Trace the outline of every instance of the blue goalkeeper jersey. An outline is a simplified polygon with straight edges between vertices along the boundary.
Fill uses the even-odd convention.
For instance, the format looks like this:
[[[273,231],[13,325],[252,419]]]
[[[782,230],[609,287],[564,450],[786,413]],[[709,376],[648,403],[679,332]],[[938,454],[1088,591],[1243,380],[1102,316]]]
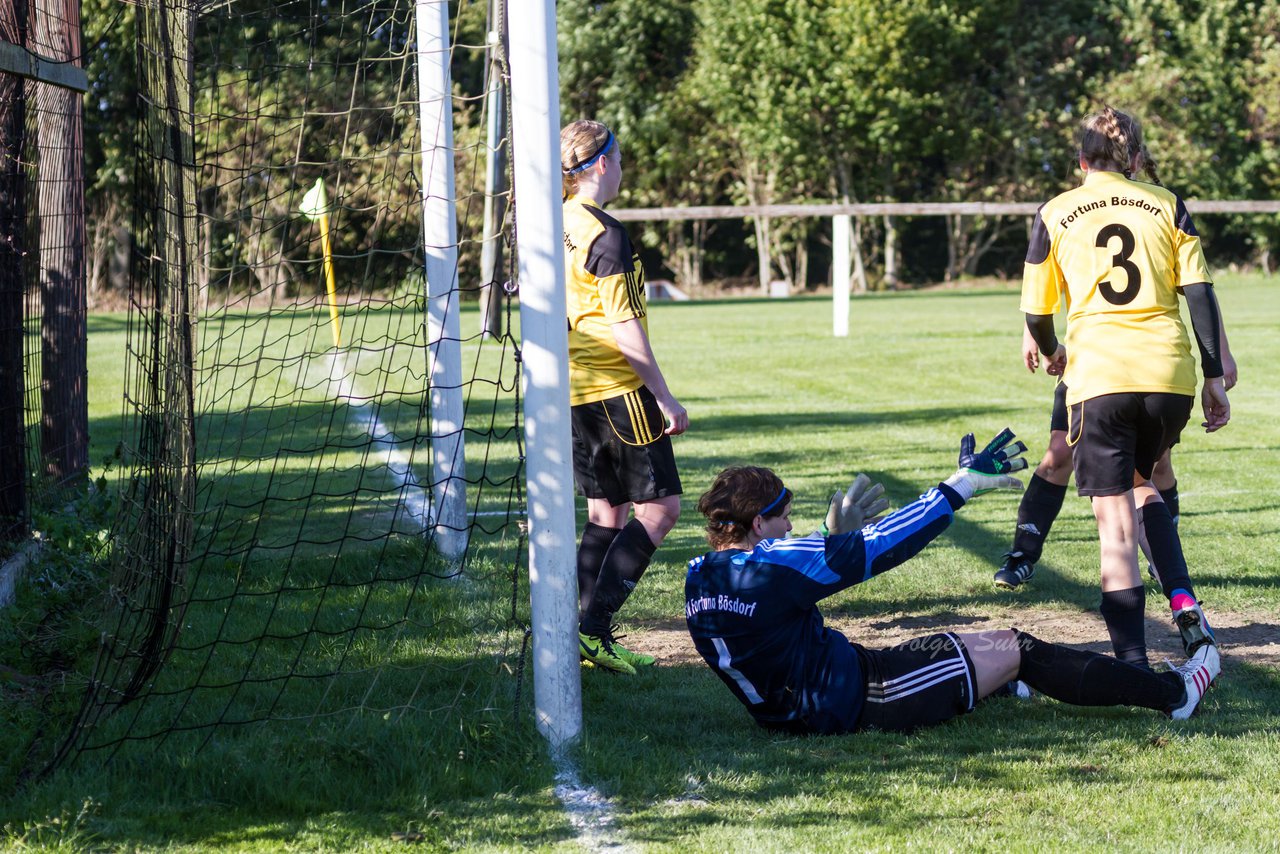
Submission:
[[[793,731],[830,733],[854,730],[867,692],[857,649],[841,632],[826,628],[816,602],[906,561],[947,528],[963,499],[942,483],[911,504],[855,533],[762,541],[751,552],[735,549],[712,552],[690,561],[686,584],[686,621],[698,652],[762,726]]]

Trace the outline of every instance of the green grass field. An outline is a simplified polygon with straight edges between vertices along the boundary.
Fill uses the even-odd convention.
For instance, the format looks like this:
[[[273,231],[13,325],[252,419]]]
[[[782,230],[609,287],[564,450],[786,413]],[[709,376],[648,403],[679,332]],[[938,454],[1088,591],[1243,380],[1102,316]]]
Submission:
[[[989,702],[964,719],[910,736],[783,737],[760,730],[705,666],[679,655],[631,680],[584,672],[584,738],[575,755],[581,781],[611,799],[612,822],[594,829],[590,841],[647,850],[1152,849],[1268,850],[1280,840],[1280,775],[1274,758],[1280,745],[1280,465],[1275,426],[1280,417],[1280,389],[1269,368],[1280,356],[1280,278],[1225,276],[1218,290],[1241,375],[1229,428],[1210,437],[1190,427],[1174,455],[1182,496],[1182,537],[1198,592],[1223,629],[1224,676],[1193,721],[1176,723],[1142,710],[1076,709],[1045,700]],[[1047,436],[1052,382],[1020,367],[1017,292],[1011,287],[882,295],[854,300],[849,338],[832,339],[830,300],[721,301],[653,306],[650,334],[671,385],[690,412],[691,430],[676,442],[686,492],[683,517],[624,612],[629,643],[642,650],[682,627],[684,561],[705,549],[694,505],[716,471],[732,462],[770,465],[794,488],[797,532],[816,528],[830,492],[861,470],[884,482],[898,506],[953,470],[958,436],[1014,428],[1038,457]],[[199,753],[184,738],[129,746],[105,762],[94,757],[13,794],[0,809],[0,846],[11,850],[398,851],[409,832],[417,850],[580,849],[579,835],[553,793],[554,769],[529,724],[527,685],[523,718],[480,707],[462,722],[426,709],[391,718],[373,715],[336,726],[274,723],[218,731]],[[963,509],[951,529],[910,564],[832,598],[824,608],[830,622],[866,632],[852,639],[875,646],[878,627],[963,625],[984,619],[1030,629],[1089,620],[1098,602],[1096,537],[1087,503],[1069,495],[1033,584],[1014,594],[995,590],[990,577],[1012,533],[1017,497],[994,494]],[[103,316],[90,321],[93,455],[97,461],[119,441],[122,320]],[[1153,646],[1168,645],[1174,630],[1159,620],[1163,602],[1153,590],[1147,600]],[[513,687],[509,674],[492,686],[444,685],[446,691],[498,694]],[[412,681],[411,658],[391,669]],[[372,665],[379,647],[361,650]]]

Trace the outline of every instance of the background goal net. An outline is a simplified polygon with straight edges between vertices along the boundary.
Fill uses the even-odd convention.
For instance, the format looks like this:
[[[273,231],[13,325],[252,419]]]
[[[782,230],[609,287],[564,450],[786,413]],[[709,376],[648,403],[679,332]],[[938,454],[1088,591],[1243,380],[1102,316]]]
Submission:
[[[130,302],[127,320],[120,516],[112,536],[110,593],[100,652],[73,732],[59,758],[115,752],[135,740],[223,752],[253,749],[252,723],[289,720],[292,734],[346,750],[359,743],[389,764],[412,762],[402,743],[441,738],[475,742],[491,723],[511,724],[522,690],[528,618],[518,346],[505,282],[510,281],[504,156],[507,151],[500,10],[481,3],[344,2],[277,1],[217,4],[139,4],[135,9],[138,101]],[[389,733],[386,721],[417,722]]]

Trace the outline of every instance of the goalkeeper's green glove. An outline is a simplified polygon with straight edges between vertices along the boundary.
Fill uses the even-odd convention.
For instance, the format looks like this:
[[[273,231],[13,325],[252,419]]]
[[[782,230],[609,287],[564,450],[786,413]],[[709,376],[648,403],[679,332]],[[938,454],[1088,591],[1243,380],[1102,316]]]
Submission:
[[[1027,450],[1025,444],[1015,440],[1015,436],[1008,427],[991,440],[981,452],[975,453],[975,440],[972,432],[961,439],[958,470],[944,482],[955,491],[966,501],[977,495],[1000,489],[1021,490],[1023,486],[1022,482],[1008,473],[1027,469],[1027,461],[1020,456]]]
[[[867,523],[886,510],[890,503],[883,497],[884,489],[882,484],[874,483],[864,474],[858,474],[850,485],[847,492],[838,490],[833,495],[822,531],[823,535],[835,535],[859,530]]]

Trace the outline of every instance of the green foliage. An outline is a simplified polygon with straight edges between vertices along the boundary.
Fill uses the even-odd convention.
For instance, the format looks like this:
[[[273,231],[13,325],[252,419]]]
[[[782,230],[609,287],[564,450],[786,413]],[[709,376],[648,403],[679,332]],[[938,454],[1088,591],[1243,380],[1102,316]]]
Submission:
[[[102,478],[57,507],[36,512],[32,523],[39,546],[28,549],[29,561],[14,600],[0,621],[0,674],[0,787],[9,789],[42,769],[64,738],[82,699],[83,673],[97,649],[100,628],[97,624],[98,609],[105,594],[110,545],[109,529],[116,505]]]
[[[688,68],[697,21],[692,4],[684,0],[614,0],[608,3],[565,3],[557,6],[562,124],[586,117],[607,123],[621,139],[626,164],[620,204],[628,206],[698,205],[719,194],[728,167],[729,153],[716,141],[716,131],[688,82]],[[661,257],[673,266],[701,227],[672,224],[637,224],[632,236],[645,245],[659,248]]]
[[[889,4],[864,0],[703,0],[687,5],[613,0],[607,3],[560,4],[562,70],[565,117],[588,112],[614,124],[634,153],[624,185],[632,188],[624,204],[779,203],[838,199],[916,201],[1039,201],[1078,182],[1073,136],[1080,117],[1105,101],[1135,113],[1147,123],[1151,149],[1175,191],[1199,198],[1268,198],[1280,183],[1280,156],[1274,105],[1280,97],[1280,14],[1276,0],[1066,0],[1060,3],[990,0],[955,5],[914,0]],[[967,218],[938,233],[925,222],[905,223],[902,243],[916,247],[911,258],[947,256],[948,275],[976,271],[984,253],[1019,229],[1016,220]],[[1263,261],[1277,243],[1276,218],[1236,216],[1205,225],[1225,257]],[[810,224],[796,220],[756,230],[777,262],[807,240]],[[682,237],[649,234],[666,259],[680,255]],[[1020,251],[999,262],[1005,273],[1017,273]],[[738,267],[751,263],[740,249]]]
[[[563,118],[595,116],[617,129],[628,159],[621,204],[628,206],[814,201],[1038,201],[1077,182],[1072,139],[1080,115],[1106,101],[1142,117],[1167,184],[1188,197],[1265,199],[1280,193],[1280,0],[1108,0],[929,2],[925,0],[609,0],[557,5]],[[213,285],[236,293],[263,288],[305,294],[320,282],[318,229],[297,216],[297,202],[316,177],[325,177],[336,206],[332,237],[341,286],[386,290],[406,280],[420,265],[416,110],[411,11],[397,2],[315,9],[297,0],[276,4],[254,3],[201,7],[195,33],[197,155]],[[84,44],[91,87],[85,113],[89,210],[99,257],[111,243],[101,235],[131,221],[138,89],[134,40],[137,7],[117,0],[86,0]],[[456,163],[463,235],[478,228],[483,180],[483,100],[487,4],[478,0],[453,2]],[[704,268],[735,274],[757,264],[734,224],[637,224],[633,235],[661,262],[696,284]],[[926,220],[898,224],[913,276],[975,271],[988,249],[1016,242],[1016,221],[968,219],[941,229]],[[1225,260],[1274,264],[1280,233],[1277,217],[1235,216],[1201,224]],[[810,221],[775,222],[756,236],[768,243],[765,258],[800,276],[803,250],[819,243]],[[462,241],[462,280],[471,281],[479,244]],[[1021,252],[1007,251],[985,267],[1016,275]],[[864,222],[868,243],[878,240],[878,225]]]
[[[88,823],[101,806],[91,798],[86,798],[77,810],[64,809],[58,815],[6,824],[0,831],[0,840],[7,851],[20,852],[34,851],[47,852],[80,852],[88,849],[96,836],[86,828]]]
[[[136,6],[116,0],[82,0],[81,18],[86,71],[90,87],[84,101],[85,168],[87,180],[86,195],[92,201],[108,193],[120,195],[131,190],[134,173],[133,123],[136,113],[137,80],[133,62],[133,43]]]

